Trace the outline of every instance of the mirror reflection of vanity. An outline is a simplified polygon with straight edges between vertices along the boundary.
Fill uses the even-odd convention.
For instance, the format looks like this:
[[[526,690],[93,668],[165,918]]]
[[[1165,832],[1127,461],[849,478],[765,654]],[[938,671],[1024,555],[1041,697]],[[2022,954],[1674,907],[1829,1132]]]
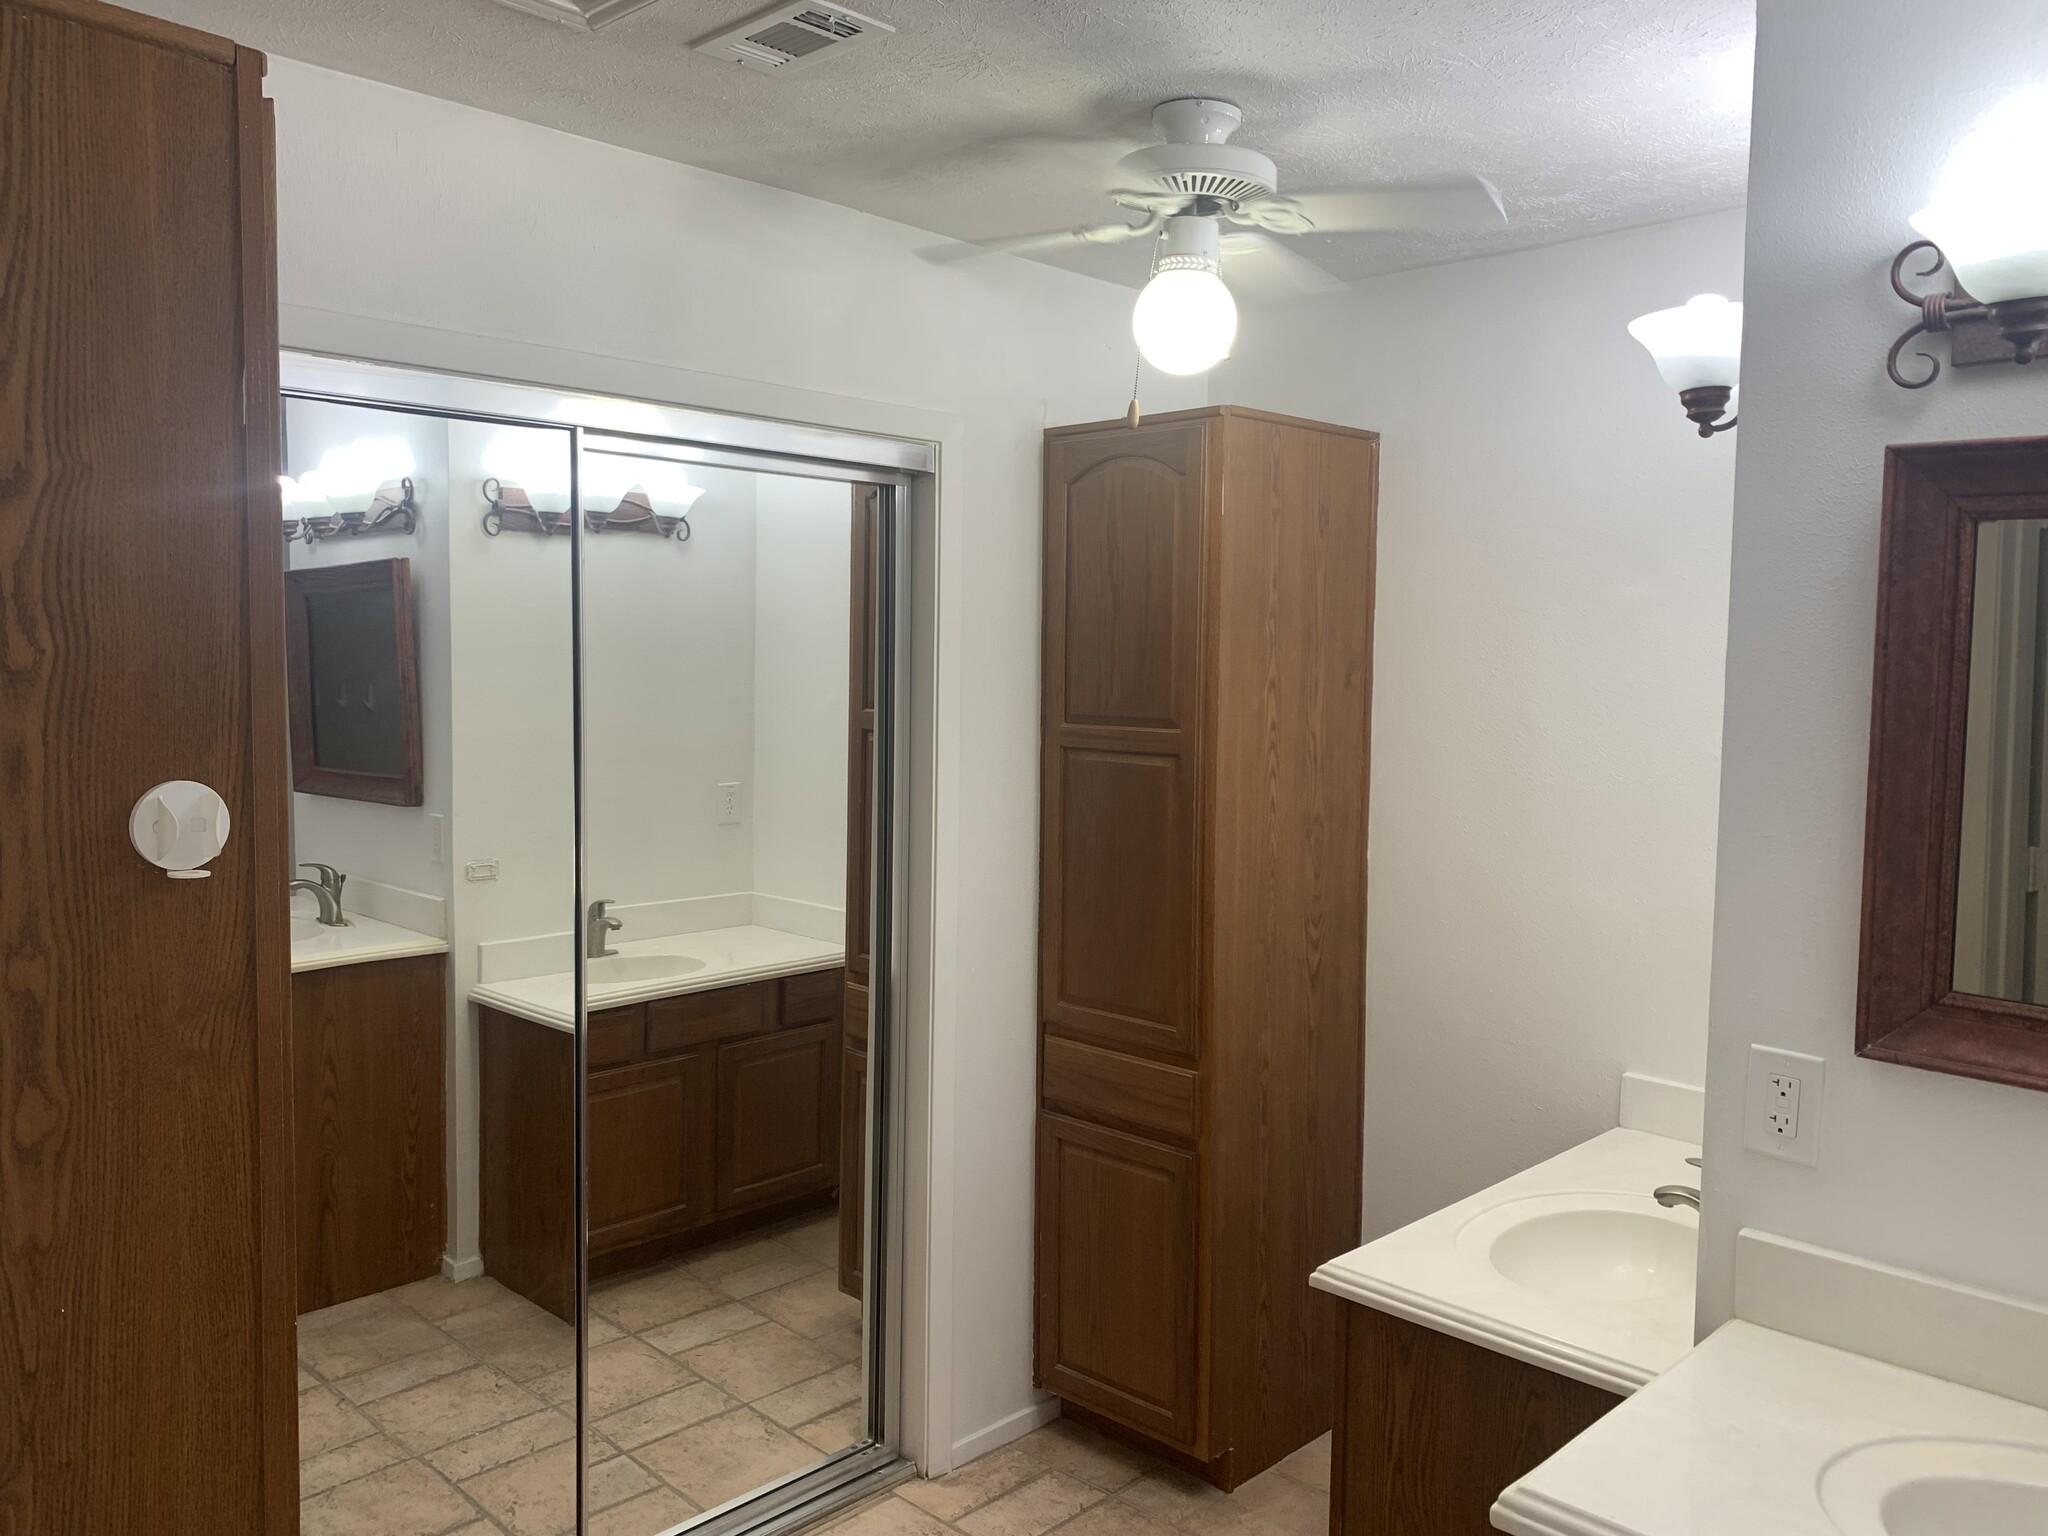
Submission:
[[[648,1536],[842,1454],[874,1455],[861,1272],[866,1245],[869,836],[873,817],[875,488],[855,482],[693,460],[648,439],[577,440],[562,427],[295,397],[286,398],[286,561],[298,617],[294,820],[294,1050],[298,1089],[302,1503],[313,1526],[343,1518],[371,1536],[474,1505],[509,1530],[573,1527],[577,1438],[590,1444],[585,1510]],[[577,1209],[578,1023],[585,1050],[583,1212]],[[577,1323],[590,1347],[579,1388]]]
[[[2048,439],[1902,446],[1888,451],[1874,692],[1858,1045],[1865,1057],[2048,1089],[2048,585]]]

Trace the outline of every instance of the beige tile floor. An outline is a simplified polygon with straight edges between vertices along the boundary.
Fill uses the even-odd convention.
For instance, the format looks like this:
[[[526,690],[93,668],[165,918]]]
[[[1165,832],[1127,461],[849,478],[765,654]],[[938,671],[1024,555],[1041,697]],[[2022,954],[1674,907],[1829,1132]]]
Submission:
[[[1067,1421],[1057,1421],[936,1481],[914,1481],[867,1503],[825,1529],[832,1536],[1078,1536],[1324,1536],[1328,1529],[1330,1446],[1327,1434],[1229,1494]]]
[[[836,1220],[828,1215],[738,1240],[596,1286],[592,1304],[592,1536],[653,1536],[686,1518],[850,1444],[860,1426],[859,1307],[836,1290]],[[568,1326],[486,1278],[458,1284],[433,1279],[300,1318],[302,1536],[564,1536],[573,1523],[572,1333]],[[1323,1536],[1328,1522],[1328,1436],[1228,1495],[1078,1426],[1059,1420],[942,1478],[908,1483],[859,1507],[826,1528],[833,1536],[1258,1536]]]
[[[593,1536],[647,1536],[852,1443],[861,1425],[859,1307],[836,1286],[836,1217],[828,1214],[724,1243],[592,1288],[591,1371]],[[299,1319],[302,1536],[561,1536],[573,1525],[573,1331],[489,1278],[457,1283],[433,1279],[303,1316]]]

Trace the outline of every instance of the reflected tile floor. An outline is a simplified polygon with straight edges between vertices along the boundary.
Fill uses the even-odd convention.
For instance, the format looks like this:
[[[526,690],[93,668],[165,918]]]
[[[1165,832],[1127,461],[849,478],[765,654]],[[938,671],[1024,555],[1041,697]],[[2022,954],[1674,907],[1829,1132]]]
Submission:
[[[1075,1424],[1060,1419],[935,1481],[912,1481],[863,1504],[822,1530],[833,1536],[1086,1536],[1326,1536],[1329,1518],[1330,1438],[1327,1434],[1229,1494]]]
[[[852,1443],[861,1429],[860,1308],[836,1286],[837,1218],[829,1212],[703,1249],[660,1266],[597,1282],[591,1296],[592,1536],[647,1536]],[[434,1278],[299,1318],[302,1536],[563,1536],[573,1525],[573,1329],[489,1278],[457,1283]]]

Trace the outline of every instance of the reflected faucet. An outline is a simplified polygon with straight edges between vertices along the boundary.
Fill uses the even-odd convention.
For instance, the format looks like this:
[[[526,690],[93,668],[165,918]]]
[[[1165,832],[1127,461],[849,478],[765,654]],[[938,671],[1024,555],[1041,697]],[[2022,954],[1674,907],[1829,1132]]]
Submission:
[[[592,901],[589,908],[586,935],[585,958],[594,960],[616,955],[618,951],[608,947],[607,936],[609,932],[621,930],[624,925],[622,920],[607,915],[606,909],[612,904],[611,899]]]
[[[1676,1184],[1658,1186],[1652,1193],[1659,1205],[1666,1208],[1672,1208],[1682,1204],[1699,1211],[1701,1203],[1701,1191],[1695,1187]],[[1703,1169],[1703,1160],[1698,1157],[1689,1157],[1684,1160],[1695,1169]]]
[[[322,925],[331,927],[350,926],[349,920],[344,916],[336,894],[321,880],[300,879],[289,882],[287,894],[302,891],[309,891],[315,896],[318,906],[318,922]]]

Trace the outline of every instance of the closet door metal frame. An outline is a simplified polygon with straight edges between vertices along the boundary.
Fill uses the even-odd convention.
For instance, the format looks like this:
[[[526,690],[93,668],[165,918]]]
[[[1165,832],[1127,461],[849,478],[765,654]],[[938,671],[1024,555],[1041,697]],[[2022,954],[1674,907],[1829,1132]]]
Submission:
[[[908,1147],[896,1110],[907,1087],[910,939],[910,785],[914,558],[919,529],[935,514],[936,445],[394,366],[285,352],[283,397],[495,425],[561,431],[570,453],[573,675],[575,867],[572,933],[579,932],[585,905],[582,761],[581,474],[583,454],[614,452],[801,478],[834,480],[881,487],[874,542],[877,571],[874,635],[877,721],[871,834],[871,971],[863,1307],[865,1439],[812,1467],[654,1536],[782,1536],[915,1474],[896,1448],[903,1427],[904,1253],[898,1201],[907,1184]],[[571,1195],[576,1244],[576,1393],[579,1448],[588,1425],[587,1028],[583,946],[573,945],[578,1030],[573,1041],[576,1187]],[[588,1457],[577,1455],[577,1530],[588,1527]]]

